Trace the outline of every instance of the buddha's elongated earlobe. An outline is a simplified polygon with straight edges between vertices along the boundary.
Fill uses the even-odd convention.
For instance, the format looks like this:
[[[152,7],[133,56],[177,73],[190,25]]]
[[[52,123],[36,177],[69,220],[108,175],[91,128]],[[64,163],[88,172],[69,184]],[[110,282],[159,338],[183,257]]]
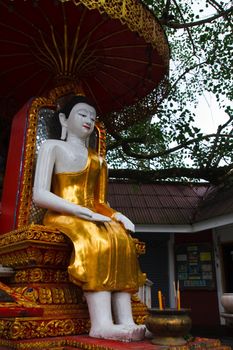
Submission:
[[[61,138],[60,136],[61,140],[66,140],[67,132],[67,128],[63,126],[62,127]]]
[[[67,135],[67,128],[66,117],[64,113],[59,113],[59,118],[62,128],[61,136],[61,140],[65,140]]]

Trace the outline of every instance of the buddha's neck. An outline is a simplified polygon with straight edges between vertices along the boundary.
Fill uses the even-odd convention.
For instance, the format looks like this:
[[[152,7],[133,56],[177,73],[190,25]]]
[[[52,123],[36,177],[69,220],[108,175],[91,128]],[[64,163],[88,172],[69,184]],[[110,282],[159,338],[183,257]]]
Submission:
[[[80,150],[80,148],[87,149],[87,145],[86,144],[87,140],[85,139],[77,138],[77,137],[72,135],[68,135],[66,142],[75,147],[78,147]]]

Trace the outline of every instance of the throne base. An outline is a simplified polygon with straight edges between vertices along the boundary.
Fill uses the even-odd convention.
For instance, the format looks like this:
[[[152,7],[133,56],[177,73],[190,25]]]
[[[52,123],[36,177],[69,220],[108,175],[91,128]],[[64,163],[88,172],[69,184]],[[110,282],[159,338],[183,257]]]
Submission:
[[[72,246],[66,237],[60,232],[42,225],[32,225],[1,235],[0,240],[0,265],[14,268],[15,274],[3,280],[8,287],[8,293],[17,296],[17,306],[10,311],[10,306],[6,301],[0,302],[0,308],[5,309],[5,314],[0,314],[0,338],[1,344],[5,346],[5,342],[18,347],[11,347],[14,349],[24,349],[24,345],[31,339],[37,340],[39,345],[43,338],[52,337],[50,341],[54,343],[54,337],[65,337],[74,335],[87,334],[90,328],[88,309],[82,293],[82,290],[69,281],[67,269],[72,250]],[[132,306],[134,319],[136,323],[140,324],[144,323],[147,313],[147,308],[135,294],[132,298]],[[140,245],[137,241],[138,248],[140,251]],[[38,313],[32,313],[33,310]]]

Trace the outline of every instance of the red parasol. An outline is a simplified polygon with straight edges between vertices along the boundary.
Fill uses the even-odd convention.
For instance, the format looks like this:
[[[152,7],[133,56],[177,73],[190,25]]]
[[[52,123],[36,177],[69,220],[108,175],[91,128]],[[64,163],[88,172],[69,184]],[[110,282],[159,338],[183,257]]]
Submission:
[[[31,97],[44,95],[51,89],[57,86],[71,81],[82,85],[85,94],[94,100],[99,113],[108,125],[112,124],[107,119],[107,113],[114,111],[119,111],[126,106],[134,104],[140,99],[145,97],[161,85],[168,73],[169,51],[167,40],[163,30],[159,23],[152,13],[139,0],[66,0],[32,0],[18,1],[0,0],[0,77],[1,115],[8,107],[18,109]],[[121,120],[122,126],[134,122]],[[145,117],[139,115],[133,119]]]

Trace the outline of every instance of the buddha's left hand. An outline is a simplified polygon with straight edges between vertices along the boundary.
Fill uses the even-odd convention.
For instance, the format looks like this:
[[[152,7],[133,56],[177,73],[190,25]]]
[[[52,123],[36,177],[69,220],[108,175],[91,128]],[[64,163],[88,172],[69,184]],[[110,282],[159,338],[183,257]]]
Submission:
[[[116,220],[120,222],[124,225],[125,229],[131,231],[131,232],[135,232],[135,226],[131,221],[131,220],[126,217],[126,216],[119,212],[116,212],[113,216]]]

